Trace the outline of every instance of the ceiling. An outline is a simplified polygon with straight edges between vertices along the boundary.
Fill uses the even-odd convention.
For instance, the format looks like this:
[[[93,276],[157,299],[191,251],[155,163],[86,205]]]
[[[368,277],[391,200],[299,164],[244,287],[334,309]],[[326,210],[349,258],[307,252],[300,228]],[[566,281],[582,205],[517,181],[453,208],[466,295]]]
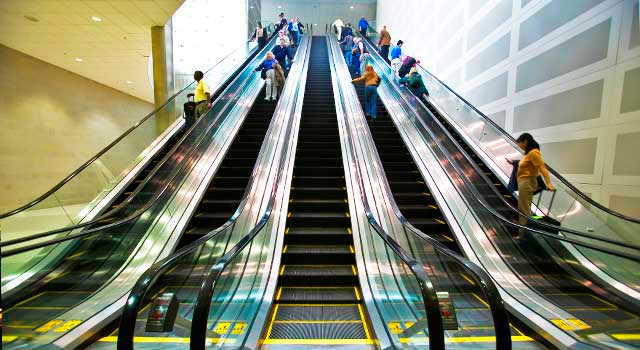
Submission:
[[[148,68],[151,45],[150,27],[158,25],[164,25],[185,0],[1,0],[0,5],[0,43],[19,51],[142,99],[153,103],[153,92],[149,81]],[[91,17],[98,17],[101,21],[94,21]]]

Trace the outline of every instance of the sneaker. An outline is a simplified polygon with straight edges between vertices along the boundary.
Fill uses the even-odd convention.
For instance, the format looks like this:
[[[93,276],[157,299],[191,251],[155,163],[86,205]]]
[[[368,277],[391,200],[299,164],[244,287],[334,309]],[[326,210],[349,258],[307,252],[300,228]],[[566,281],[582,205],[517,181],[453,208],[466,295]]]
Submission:
[[[265,97],[264,100],[269,101],[272,99],[268,97]]]

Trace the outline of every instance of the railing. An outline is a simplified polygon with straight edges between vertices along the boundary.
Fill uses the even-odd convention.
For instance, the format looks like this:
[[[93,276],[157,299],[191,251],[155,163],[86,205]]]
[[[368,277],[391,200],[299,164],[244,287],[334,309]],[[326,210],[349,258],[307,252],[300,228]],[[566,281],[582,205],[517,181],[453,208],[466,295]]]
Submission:
[[[84,220],[102,201],[107,194],[138,164],[149,156],[157,141],[152,143],[156,136],[167,131],[171,124],[167,122],[163,129],[158,129],[156,119],[166,118],[172,121],[182,116],[181,105],[187,101],[187,96],[195,86],[193,81],[173,95],[162,105],[144,117],[104,148],[46,192],[23,206],[0,215],[0,223],[5,241],[16,237],[27,238],[37,229],[37,232],[52,231],[56,229],[70,229]],[[212,96],[223,90],[230,81],[242,68],[242,62],[248,60],[256,50],[245,43],[221,59],[205,72],[205,82],[217,86]],[[47,220],[35,225],[34,221],[39,220],[42,215]],[[209,76],[215,76],[223,81],[209,81]],[[24,229],[25,225],[34,229]]]
[[[469,274],[479,287],[488,303],[492,318],[496,336],[496,349],[511,349],[511,337],[508,316],[498,289],[488,274],[476,265],[445,247],[441,243],[419,231],[406,220],[394,200],[383,169],[379,164],[382,164],[377,152],[368,151],[371,159],[358,161],[355,155],[355,164],[364,164],[373,169],[368,171],[377,174],[385,198],[390,205],[388,209],[393,220],[394,216],[401,224],[400,234],[396,233],[396,237],[405,237],[411,241],[411,237],[420,237],[420,242],[412,241],[414,248],[409,241],[406,247],[416,252],[416,245],[429,246],[428,254],[422,255],[418,253],[423,264],[434,266],[429,260],[436,256],[444,270],[448,270],[447,265],[453,265]],[[376,149],[370,134],[357,98],[353,89],[348,89],[345,91],[341,90],[340,94],[349,106],[351,112],[350,117],[345,118],[349,130],[347,134],[349,142],[354,149],[358,142],[363,152]],[[360,191],[363,196],[362,200],[366,207],[367,219],[378,234],[382,234],[381,228],[368,205],[370,201],[367,197],[361,169],[356,166]],[[334,40],[330,40],[333,44],[334,59],[341,68],[343,74],[338,79],[344,82],[350,80],[342,54]],[[432,343],[430,338],[430,347]]]
[[[599,284],[604,284],[608,290],[622,298],[627,298],[631,304],[640,299],[640,282],[634,272],[640,268],[640,259],[638,246],[629,243],[619,242],[559,227],[537,225],[537,228],[526,227],[512,222],[497,211],[486,201],[487,187],[493,190],[488,194],[498,194],[485,177],[479,176],[482,172],[454,141],[436,117],[424,115],[415,109],[421,103],[407,91],[403,89],[402,93],[395,94],[405,101],[407,106],[414,115],[406,119],[415,126],[417,132],[432,149],[439,163],[447,173],[468,204],[466,211],[455,213],[462,230],[474,230],[473,221],[477,220],[482,226],[495,249],[503,254],[505,260],[517,274],[521,274],[519,266],[523,264],[519,257],[523,254],[505,247],[509,244],[495,242],[495,237],[508,237],[514,232],[520,232],[525,238],[534,237],[538,243],[530,243],[542,246],[551,255],[559,255],[565,259],[569,259],[578,263],[569,265],[561,263],[564,269],[573,270]],[[386,77],[386,83],[394,86],[394,78],[388,78],[392,72],[375,53],[377,58],[374,63],[381,74]],[[531,290],[537,291],[534,285]]]
[[[254,168],[242,200],[231,218],[221,227],[209,233],[161,261],[155,264],[139,278],[129,297],[122,314],[118,342],[118,349],[133,349],[136,320],[147,295],[158,279],[170,270],[181,264],[194,264],[193,259],[194,254],[206,255],[208,261],[216,262],[215,266],[231,253],[241,251],[240,246],[248,244],[248,237],[255,237],[267,224],[271,215],[282,175],[291,151],[290,145],[294,119],[290,114],[294,113],[298,97],[298,85],[302,83],[300,66],[306,57],[306,46],[301,46],[296,55],[297,64],[285,83],[287,94],[282,94],[271,123],[260,151],[257,164]],[[267,205],[256,214],[257,224],[252,224],[248,234],[241,236],[240,240],[234,244],[230,238],[248,231],[244,227],[254,221],[249,218],[239,226],[238,220],[245,212],[254,212],[253,205],[260,205],[263,201],[259,196],[250,201],[253,192],[259,190],[264,177],[276,173],[276,178],[264,191],[264,195],[269,197]],[[187,321],[193,335],[194,330],[203,328],[196,319],[194,310],[193,321]],[[198,286],[206,284],[203,279],[192,283]],[[205,339],[208,333],[205,319],[203,334]],[[219,246],[215,241],[224,242],[224,249]],[[191,343],[193,348],[195,339],[192,334]],[[211,273],[199,276],[210,278]],[[298,57],[302,51],[305,55],[302,59]],[[181,300],[189,303],[196,300]],[[292,81],[298,84],[290,87]],[[226,344],[232,340],[227,340],[222,342]],[[190,316],[182,314],[182,318]],[[205,253],[199,252],[206,249]]]
[[[31,241],[40,241],[38,244],[42,246],[46,245],[48,241],[42,241],[44,237],[56,236],[82,228],[94,225],[101,225],[122,212],[128,205],[135,204],[143,207],[136,212],[141,213],[150,207],[160,194],[159,193],[145,203],[139,203],[139,194],[144,186],[152,181],[158,181],[167,177],[158,176],[159,172],[170,172],[175,175],[179,169],[167,169],[164,165],[166,161],[174,156],[174,154],[183,148],[183,144],[193,130],[202,127],[201,117],[195,125],[188,130],[177,140],[175,144],[151,171],[145,177],[141,184],[121,203],[116,207],[102,213],[99,217],[86,221],[67,226],[38,233],[34,233],[26,235],[22,234],[17,238],[12,238],[11,230],[7,231],[5,227],[2,234],[6,237],[0,245],[4,248],[12,245],[21,244],[23,251],[28,250],[28,246],[22,244]],[[230,75],[218,90],[226,88],[233,79],[257,53],[257,51],[248,57],[244,64],[236,65],[235,73]],[[93,227],[83,232],[85,234],[98,231],[101,227]],[[126,221],[134,217],[130,217],[119,221]],[[74,238],[65,237],[66,240]],[[273,38],[268,45],[272,44]],[[186,89],[182,92],[186,94]]]
[[[136,190],[136,200],[123,207],[122,219],[103,223],[101,227],[92,228],[78,233],[64,232],[50,240],[32,245],[2,252],[2,282],[3,304],[9,293],[19,292],[19,286],[29,280],[49,273],[55,262],[66,255],[67,250],[82,243],[90,236],[98,235],[120,239],[125,237],[129,242],[145,234],[146,230],[140,220],[148,223],[153,222],[154,217],[175,194],[175,189],[179,188],[186,179],[190,169],[205,155],[206,151],[218,137],[230,137],[231,129],[223,127],[228,123],[227,114],[235,108],[242,90],[258,84],[259,79],[253,71],[253,65],[237,76],[213,106],[211,110],[197,121],[170,153],[154,170],[163,174],[152,179],[148,177]]]
[[[513,137],[444,83],[420,65],[419,70],[426,79],[425,83],[430,91],[429,101],[444,113],[446,118],[458,128],[461,132],[472,144],[481,157],[489,159],[501,173],[496,174],[502,179],[508,179],[512,166],[505,159],[521,155],[521,151]],[[632,218],[607,208],[591,198],[578,189],[551,167],[547,165],[552,181],[556,188],[556,199],[550,211],[551,215],[559,220],[564,228],[573,228],[573,232],[597,232],[599,237],[608,236],[611,240],[630,243],[638,241],[636,233],[640,231],[640,219]],[[550,193],[545,193],[542,203],[548,203],[550,199]],[[546,214],[549,208],[541,207],[540,212]]]

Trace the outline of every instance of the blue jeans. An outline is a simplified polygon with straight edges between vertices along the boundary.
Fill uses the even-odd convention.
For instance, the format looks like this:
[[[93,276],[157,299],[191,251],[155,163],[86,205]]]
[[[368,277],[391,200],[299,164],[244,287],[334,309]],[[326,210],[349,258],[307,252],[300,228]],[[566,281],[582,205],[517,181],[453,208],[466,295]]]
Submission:
[[[359,57],[361,56],[358,54],[354,54],[356,55],[352,55],[352,62],[356,74],[360,75],[360,62]]]
[[[365,88],[365,115],[371,115],[372,119],[375,119],[377,115],[377,86],[373,85],[367,85]]]
[[[349,49],[348,48],[345,52],[345,60],[347,65],[351,65],[352,64],[352,60],[353,56],[352,51]]]

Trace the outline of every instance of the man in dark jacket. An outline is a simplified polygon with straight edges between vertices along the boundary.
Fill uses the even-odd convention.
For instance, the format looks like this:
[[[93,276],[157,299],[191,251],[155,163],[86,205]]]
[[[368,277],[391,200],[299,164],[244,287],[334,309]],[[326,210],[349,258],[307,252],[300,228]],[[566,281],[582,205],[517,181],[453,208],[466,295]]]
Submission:
[[[415,58],[411,57],[407,56],[409,57],[406,57],[404,62],[400,68],[398,72],[400,78],[402,78],[407,75],[410,71],[416,64],[417,62]]]
[[[287,57],[289,61],[289,65],[293,63],[293,55],[290,49],[287,45],[286,47],[286,43],[282,38],[280,41],[280,45],[276,46],[272,49],[275,59],[279,62],[280,66],[285,70],[285,75],[287,74],[289,67],[286,63]]]

